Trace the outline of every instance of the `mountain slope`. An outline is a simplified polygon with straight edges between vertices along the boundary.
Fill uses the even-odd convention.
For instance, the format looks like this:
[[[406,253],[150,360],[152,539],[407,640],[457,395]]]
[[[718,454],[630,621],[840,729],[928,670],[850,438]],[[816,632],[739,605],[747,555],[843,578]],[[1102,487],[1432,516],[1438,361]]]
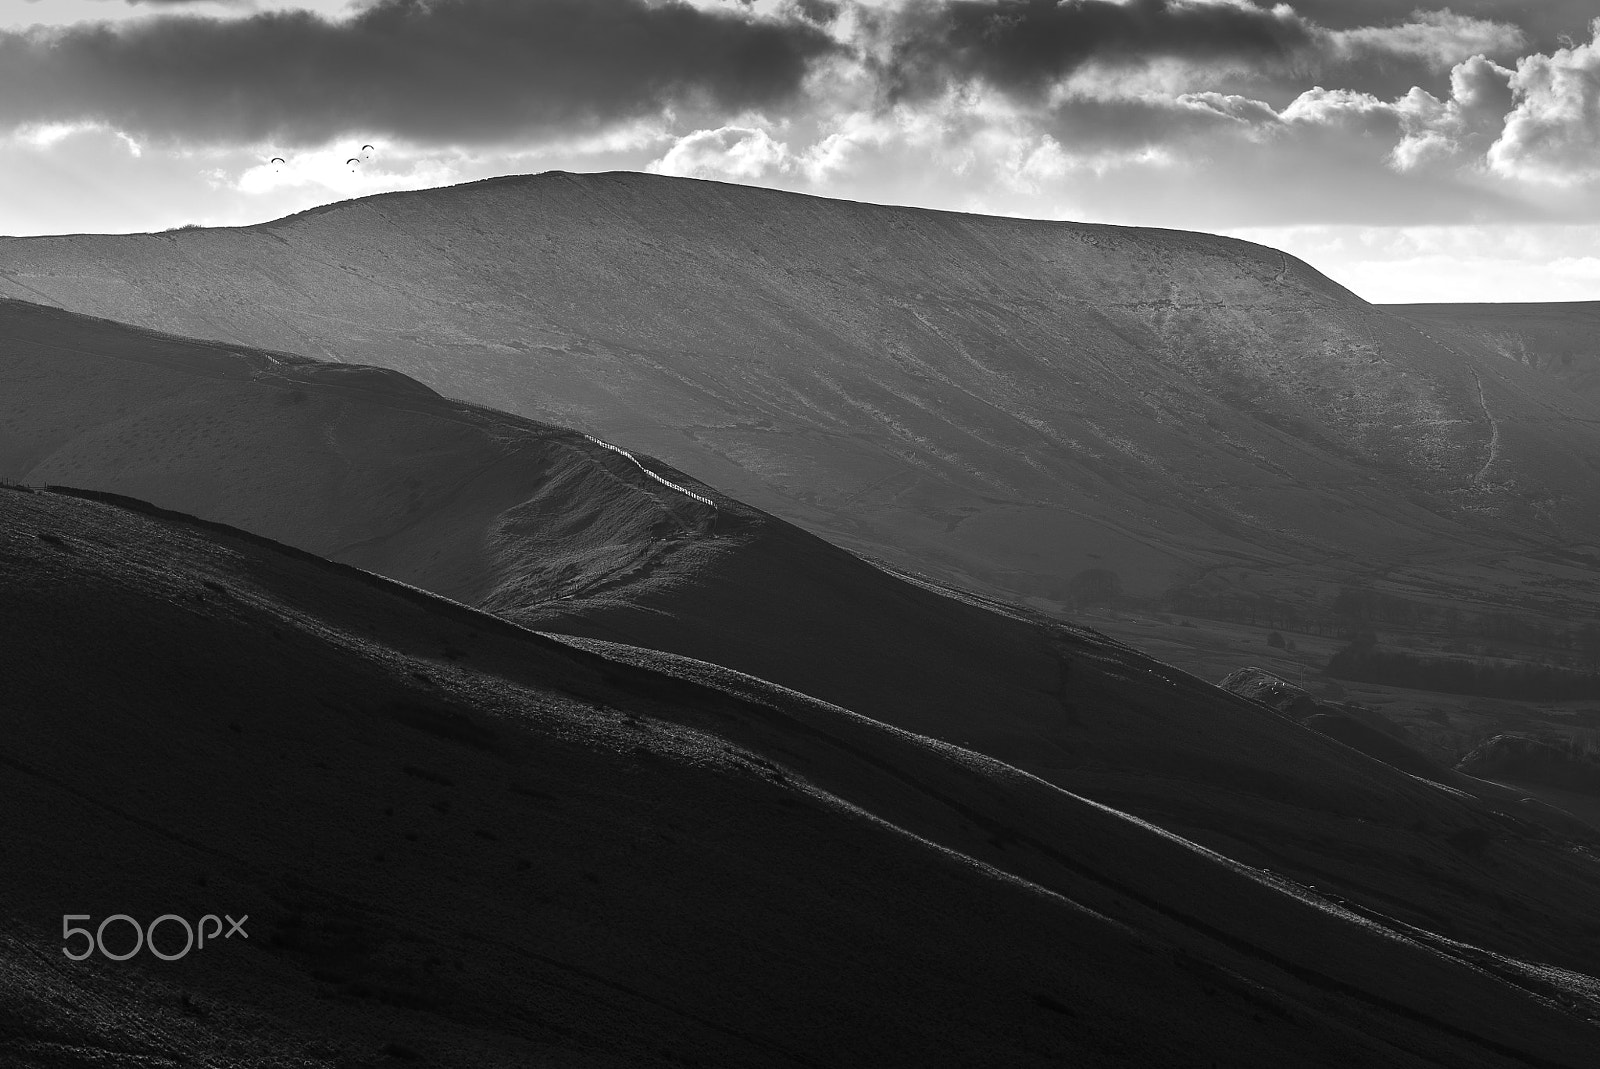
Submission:
[[[1537,587],[1538,563],[1480,573],[1484,553],[1540,553],[1550,542],[1600,539],[1599,410],[1480,346],[1440,342],[1273,249],[1201,234],[993,218],[838,202],[767,190],[642,175],[556,173],[366,198],[251,227],[154,235],[14,239],[0,242],[0,293],[161,329],[401,370],[444,393],[581,429],[647,453],[845,546],[965,585],[1053,602],[1074,600],[1080,573],[1107,569],[1130,595],[1181,597],[1221,612],[1230,599],[1274,597],[1309,617],[1327,614],[1338,584],[1371,578],[1421,602],[1520,607],[1558,619],[1588,610],[1600,593],[1593,585]]]
[[[1595,1042],[1595,982],[1390,928],[990,762],[711,667],[595,644],[581,651],[373,576],[137,504],[0,491],[0,652],[7,695],[3,900],[0,1052],[11,1065],[127,1063],[527,1065],[1150,1064],[1583,1066]],[[101,917],[248,913],[249,942],[220,942],[173,963],[63,959],[58,922],[64,907]]]
[[[575,432],[448,401],[412,380],[378,368],[359,368],[155,334],[21,302],[0,300],[0,329],[7,342],[0,359],[0,473],[18,481],[60,481],[112,490],[211,517],[462,600],[475,603],[508,586],[531,598],[553,598],[628,573],[644,586],[671,546],[709,530],[714,510],[686,488],[652,477],[637,461]]]
[[[1544,372],[1578,395],[1595,402],[1600,396],[1600,302],[1556,302],[1548,303],[1458,304],[1422,304],[1389,306],[1388,310],[1415,322],[1425,330],[1488,348],[1510,362]]]
[[[191,341],[14,302],[0,305],[8,345],[0,357],[0,427],[31,450],[7,476],[152,497],[158,504],[229,523],[462,600],[538,629],[673,653],[755,676],[906,730],[963,744],[1245,860],[1314,883],[1419,926],[1509,954],[1586,967],[1600,950],[1600,858],[1567,828],[1498,797],[1479,799],[1421,781],[1098,635],[875,566],[641,456],[628,457],[575,433],[448,401],[391,374]]]

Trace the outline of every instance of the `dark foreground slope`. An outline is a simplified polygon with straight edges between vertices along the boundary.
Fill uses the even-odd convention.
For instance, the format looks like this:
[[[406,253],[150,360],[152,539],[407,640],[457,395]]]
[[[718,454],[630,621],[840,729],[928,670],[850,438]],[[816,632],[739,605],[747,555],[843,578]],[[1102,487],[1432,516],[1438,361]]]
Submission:
[[[642,457],[629,459],[571,432],[447,401],[396,375],[215,346],[15,303],[0,306],[9,343],[0,359],[0,428],[32,450],[4,475],[148,496],[160,504],[241,526],[474,604],[531,627],[665,651],[748,673],[892,725],[974,748],[1243,859],[1312,882],[1421,927],[1512,954],[1586,967],[1600,956],[1600,856],[1539,814],[1423,781],[1094,634],[887,572]]]
[[[57,494],[0,492],[0,667],[5,689],[0,947],[0,1055],[7,1065],[697,1065],[1160,1065],[1587,1066],[1598,1035],[1595,981],[1484,954],[1360,916],[991,762],[715,668],[614,647],[577,650],[394,584],[225,530]],[[247,913],[249,939],[216,942],[175,962],[63,958],[59,918]]]
[[[1340,706],[1317,700],[1303,689],[1259,668],[1252,667],[1235,671],[1218,683],[1220,688],[1261,703],[1303,725],[1407,773],[1441,783],[1456,783],[1449,771],[1416,748],[1405,730],[1394,725],[1379,714],[1356,707]]]
[[[1591,401],[1600,400],[1600,302],[1579,302],[1464,304],[1421,304],[1388,306],[1389,310],[1418,324],[1423,330],[1447,339],[1487,348],[1511,363],[1527,367],[1548,375],[1573,392]]]
[[[1566,740],[1551,740],[1528,736],[1501,735],[1487,740],[1464,758],[1458,767],[1471,775],[1600,796],[1600,754]]]
[[[1123,591],[1223,613],[1233,601],[1271,597],[1312,618],[1328,613],[1339,583],[1367,579],[1426,606],[1506,607],[1569,619],[1600,601],[1592,574],[1550,576],[1563,562],[1519,559],[1550,542],[1600,539],[1599,412],[1546,377],[1475,345],[1431,339],[1416,323],[1371,306],[1279,251],[1204,234],[993,218],[840,202],[753,188],[634,174],[547,174],[366,198],[252,227],[131,236],[16,239],[0,242],[0,293],[166,330],[397,369],[446,394],[575,427],[652,454],[740,498],[853,548],[966,585],[1055,602],[1083,596],[1082,572],[1110,570]],[[1489,554],[1508,556],[1505,567],[1481,568]]]

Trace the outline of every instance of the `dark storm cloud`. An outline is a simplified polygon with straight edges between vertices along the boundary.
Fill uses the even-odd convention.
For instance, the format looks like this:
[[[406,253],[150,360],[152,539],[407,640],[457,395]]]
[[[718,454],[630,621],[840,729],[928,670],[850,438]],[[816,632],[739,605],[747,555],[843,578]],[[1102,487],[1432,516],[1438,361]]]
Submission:
[[[1136,63],[1162,58],[1263,63],[1283,62],[1315,44],[1315,27],[1293,13],[1238,5],[1160,0],[944,0],[934,3],[907,3],[877,22],[873,33],[888,40],[879,60],[888,90],[896,98],[933,94],[954,83],[977,79],[1015,95],[1039,95],[1053,83],[1093,60]]]
[[[739,10],[705,11],[676,0],[380,0],[345,21],[329,21],[305,11],[261,13],[236,20],[164,15],[117,25],[96,23],[0,34],[0,127],[36,122],[101,121],[133,135],[177,142],[236,143],[273,139],[285,144],[313,142],[341,134],[384,134],[433,143],[485,143],[535,132],[582,132],[598,125],[656,113],[665,106],[702,102],[725,109],[771,106],[794,96],[812,63],[838,47],[822,30],[799,20],[761,18]]]
[[[1405,95],[1415,85],[1436,93],[1448,90],[1449,72],[1458,64],[1475,56],[1488,56],[1502,63],[1512,63],[1530,47],[1530,33],[1513,21],[1447,9],[1415,9],[1397,17],[1321,30],[1322,46],[1315,57],[1303,62],[1298,69],[1256,72],[1259,86],[1303,90],[1309,82],[1370,93],[1387,99]]]

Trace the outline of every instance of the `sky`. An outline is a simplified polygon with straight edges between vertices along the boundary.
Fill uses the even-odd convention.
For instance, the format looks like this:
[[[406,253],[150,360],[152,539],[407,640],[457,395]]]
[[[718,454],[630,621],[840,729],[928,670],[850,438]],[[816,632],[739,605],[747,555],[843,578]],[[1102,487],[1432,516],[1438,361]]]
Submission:
[[[1287,249],[1373,302],[1600,300],[1600,5],[1591,0],[1303,0],[1294,4],[1242,0],[62,0],[0,0],[0,234],[151,231],[189,224],[237,226],[360,195],[549,170],[635,170],[771,186],[835,197],[994,214],[1216,231]]]

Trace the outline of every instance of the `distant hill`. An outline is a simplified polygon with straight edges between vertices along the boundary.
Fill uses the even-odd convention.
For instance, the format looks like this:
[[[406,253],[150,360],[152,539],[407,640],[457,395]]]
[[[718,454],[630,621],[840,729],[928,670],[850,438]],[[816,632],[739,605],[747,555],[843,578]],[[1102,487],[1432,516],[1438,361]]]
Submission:
[[[1565,739],[1543,739],[1529,736],[1498,735],[1486,740],[1463,758],[1458,767],[1473,776],[1600,796],[1600,754],[1592,745],[1587,747]]]
[[[1177,1065],[1588,1066],[1600,1007],[1593,979],[1486,954],[1254,871],[995,762],[714,667],[614,645],[558,643],[457,604],[251,536],[132,503],[0,488],[0,679],[6,701],[0,927],[0,1058],[6,1065],[455,1066]],[[131,924],[167,917],[158,945],[176,961],[64,957],[63,914],[121,956],[134,947]],[[244,935],[184,953],[179,922],[213,913],[242,919]]]
[[[1363,302],[1298,260],[1257,244],[1187,232],[997,218],[843,202],[749,187],[646,175],[553,173],[363,198],[255,226],[145,235],[0,240],[0,293],[178,333],[398,370],[447,395],[582,430],[646,454],[844,546],[960,585],[1048,606],[1081,598],[1081,575],[1113,572],[1125,596],[1182,598],[1186,611],[1229,615],[1263,600],[1290,606],[1292,619],[1326,618],[1341,584],[1367,580],[1431,610],[1520,610],[1560,623],[1593,611],[1600,592],[1592,582],[1538,584],[1565,566],[1550,549],[1600,542],[1600,409],[1538,370]]]
[[[576,432],[446,400],[415,381],[386,369],[348,366],[154,333],[21,302],[0,300],[0,475],[35,483],[70,482],[144,498],[229,523],[471,603],[514,589],[525,607],[629,574],[639,588],[680,543],[710,531],[715,507],[683,477],[654,475],[639,462]],[[732,536],[738,520],[730,514],[723,531]]]
[[[1454,786],[1458,778],[1419,751],[1403,729],[1370,710],[1317,700],[1303,689],[1259,668],[1245,668],[1232,673],[1218,684],[1221,688],[1263,704],[1304,726],[1407,773]]]
[[[541,631],[689,657],[794,690],[900,729],[962,745],[1242,859],[1339,892],[1423,928],[1449,932],[1504,953],[1574,964],[1600,954],[1600,862],[1529,812],[1424,783],[1097,634],[869,563],[640,454],[628,456],[575,432],[447,400],[397,374],[176,337],[19,302],[0,302],[0,421],[11,460],[0,476],[126,494],[235,526],[471,604]],[[1538,903],[1526,916],[1507,917],[1501,900]]]
[[[1540,371],[1589,401],[1600,401],[1600,302],[1552,302],[1548,303],[1420,304],[1387,306],[1390,311],[1418,323],[1426,331],[1489,349],[1508,361]]]

